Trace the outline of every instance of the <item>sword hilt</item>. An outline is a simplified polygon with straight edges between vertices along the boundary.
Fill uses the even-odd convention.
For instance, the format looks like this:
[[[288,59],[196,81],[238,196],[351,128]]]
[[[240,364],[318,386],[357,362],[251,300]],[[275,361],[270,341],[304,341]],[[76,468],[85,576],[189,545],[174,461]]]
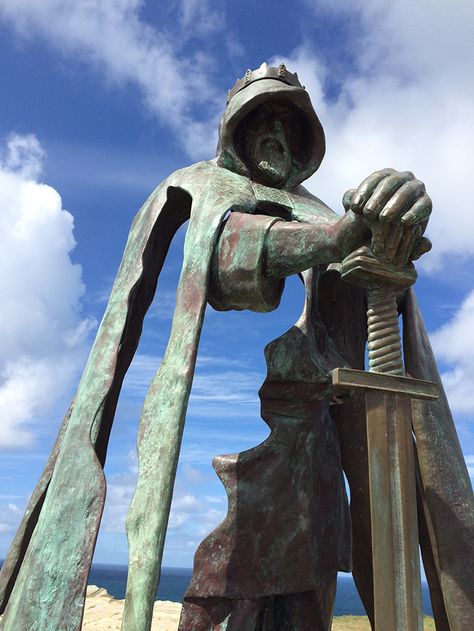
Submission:
[[[400,375],[404,373],[398,316],[398,312],[395,293],[392,288],[374,287],[368,287],[368,308],[367,313],[368,335],[368,348],[369,368],[371,372]]]
[[[368,246],[364,246],[345,258],[339,266],[342,278],[351,283],[367,289],[368,303],[367,317],[369,368],[370,372],[398,375],[404,375],[396,296],[396,292],[406,288],[413,284],[417,277],[416,270],[411,263],[401,268],[386,260],[376,258]]]

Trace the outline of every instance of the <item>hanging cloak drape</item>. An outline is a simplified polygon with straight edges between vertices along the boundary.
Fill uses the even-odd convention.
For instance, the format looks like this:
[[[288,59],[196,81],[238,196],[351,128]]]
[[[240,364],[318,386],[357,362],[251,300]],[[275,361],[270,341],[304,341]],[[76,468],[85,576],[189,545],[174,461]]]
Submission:
[[[256,210],[257,200],[248,179],[208,162],[175,173],[153,193],[134,221],[111,297],[80,384],[48,463],[34,493],[3,568],[0,585],[4,604],[9,603],[0,627],[5,630],[80,630],[87,579],[105,498],[104,462],[109,434],[121,385],[138,343],[144,315],[153,297],[157,280],[171,240],[178,227],[190,216],[174,318],[167,352],[145,402],[140,440],[147,440],[147,431],[161,432],[165,448],[159,455],[159,471],[142,461],[145,482],[153,479],[156,503],[149,507],[149,515],[164,525],[157,549],[162,547],[187,402],[189,396],[206,301],[211,259],[225,213],[232,208],[245,212]],[[420,501],[425,528],[422,545],[437,618],[448,631],[465,631],[473,622],[474,556],[472,546],[472,490],[445,397],[436,402],[415,404],[413,420],[418,454]],[[351,484],[354,544],[354,574],[369,613],[371,609],[370,533],[367,529],[367,500],[363,437],[364,411],[356,399],[335,409],[342,450],[343,464]],[[416,378],[439,380],[426,332],[412,292],[408,292],[404,305],[404,339],[407,371]],[[324,306],[324,291],[320,303],[329,332],[353,367],[358,367],[353,350],[354,321],[363,322],[363,307],[355,313],[353,304],[347,304],[351,291],[339,290]],[[313,198],[309,197],[293,218],[302,221],[321,221],[320,206],[312,217]],[[336,221],[338,216],[326,214],[324,221]]]

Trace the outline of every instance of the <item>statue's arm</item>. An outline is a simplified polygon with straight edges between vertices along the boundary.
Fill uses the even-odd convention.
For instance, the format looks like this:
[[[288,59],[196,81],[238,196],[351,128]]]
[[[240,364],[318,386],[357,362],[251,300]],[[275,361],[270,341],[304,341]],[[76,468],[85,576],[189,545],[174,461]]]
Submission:
[[[279,223],[272,226],[267,238],[266,275],[282,278],[319,264],[339,262],[362,246],[370,244],[373,255],[381,259],[387,259],[402,267],[412,260],[417,258],[430,249],[431,243],[423,236],[432,208],[431,200],[426,193],[424,184],[410,172],[398,172],[392,169],[384,169],[373,173],[362,182],[357,189],[351,189],[344,194],[343,203],[346,213],[340,220],[329,226],[323,223]]]
[[[424,185],[409,172],[397,172],[391,169],[383,169],[366,178],[358,188],[349,190],[342,199],[346,213],[337,222],[327,224],[326,220],[281,222],[278,218],[244,212],[232,212],[224,224],[214,252],[210,282],[209,302],[218,309],[252,309],[258,311],[270,311],[278,305],[285,277],[321,264],[340,262],[363,246],[370,245],[375,256],[395,262],[402,267],[428,250],[431,244],[423,235],[431,209],[431,201],[425,192]]]
[[[350,210],[340,220],[331,225],[324,223],[279,222],[272,225],[266,239],[266,250],[264,272],[267,276],[283,278],[302,271],[320,264],[339,262],[357,248],[364,244],[370,237],[370,233],[363,221]]]
[[[370,234],[361,218],[349,211],[336,224],[300,222],[286,222],[276,217],[245,212],[232,212],[224,224],[214,251],[209,286],[209,303],[219,310],[238,309],[250,309],[256,311],[270,311],[278,306],[283,288],[283,278],[305,270],[319,264],[339,261],[363,243]]]

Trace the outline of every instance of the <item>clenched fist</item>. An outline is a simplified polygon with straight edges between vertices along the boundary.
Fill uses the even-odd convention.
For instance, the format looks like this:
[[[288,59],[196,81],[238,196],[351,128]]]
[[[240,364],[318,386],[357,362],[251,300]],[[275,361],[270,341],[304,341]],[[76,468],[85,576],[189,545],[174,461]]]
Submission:
[[[356,215],[361,215],[372,233],[371,250],[375,256],[400,266],[404,266],[410,261],[418,258],[431,248],[431,242],[423,234],[432,210],[432,201],[426,193],[424,184],[410,172],[399,172],[387,168],[373,173],[362,182],[357,189],[352,189],[346,192],[343,199],[343,204],[346,210],[352,210]]]

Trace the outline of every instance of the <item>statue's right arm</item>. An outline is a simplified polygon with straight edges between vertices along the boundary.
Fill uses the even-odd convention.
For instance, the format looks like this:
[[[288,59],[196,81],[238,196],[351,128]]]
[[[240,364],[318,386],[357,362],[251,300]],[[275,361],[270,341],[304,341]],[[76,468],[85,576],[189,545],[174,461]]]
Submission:
[[[328,264],[342,261],[347,255],[365,243],[370,237],[370,233],[362,220],[350,210],[340,220],[330,225],[322,223],[288,222],[279,221],[273,224],[267,234],[265,249],[265,256],[264,273],[271,277],[284,278],[320,264]]]
[[[431,199],[426,193],[424,184],[410,172],[398,172],[392,169],[382,169],[371,174],[355,189],[351,189],[344,194],[343,203],[346,213],[341,219],[332,225],[296,223],[275,224],[268,233],[265,271],[267,275],[282,278],[322,263],[339,262],[362,246],[370,244],[374,255],[396,261],[401,267],[431,249],[431,243],[423,236],[432,208]]]
[[[272,216],[242,212],[232,212],[223,225],[214,253],[210,276],[209,301],[216,309],[251,309],[257,311],[270,311],[278,305],[283,288],[283,278],[323,263],[338,262],[364,242],[368,232],[361,218],[349,211],[336,223],[287,222]]]

